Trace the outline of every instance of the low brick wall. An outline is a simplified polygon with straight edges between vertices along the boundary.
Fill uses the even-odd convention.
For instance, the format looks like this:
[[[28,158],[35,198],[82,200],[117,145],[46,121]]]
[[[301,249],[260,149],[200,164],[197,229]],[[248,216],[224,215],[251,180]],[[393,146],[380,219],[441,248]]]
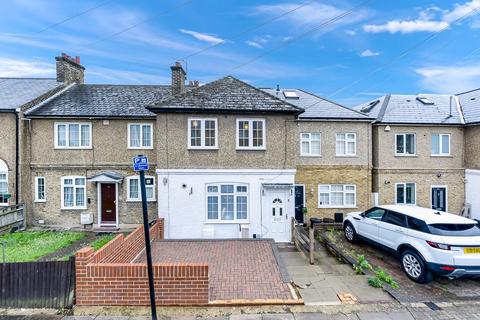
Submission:
[[[128,236],[119,235],[98,251],[94,252],[93,248],[87,246],[76,253],[76,304],[80,306],[96,305],[109,306],[142,306],[149,305],[149,293],[147,267],[145,263],[129,263],[144,249],[143,226],[138,228]],[[207,305],[209,300],[209,272],[207,264],[153,264],[156,301],[158,305],[184,306],[191,305]],[[151,238],[158,240],[163,239],[163,219],[159,219],[151,228]]]

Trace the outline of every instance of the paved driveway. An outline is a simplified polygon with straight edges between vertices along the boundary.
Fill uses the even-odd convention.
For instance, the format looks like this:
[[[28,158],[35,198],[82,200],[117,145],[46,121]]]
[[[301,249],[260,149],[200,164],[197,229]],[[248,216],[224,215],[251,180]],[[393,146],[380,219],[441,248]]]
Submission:
[[[247,301],[258,300],[268,300],[272,302],[293,301],[293,297],[288,282],[288,275],[282,273],[281,263],[274,243],[269,240],[172,240],[156,241],[152,243],[152,259],[154,263],[207,263],[209,267],[210,299],[211,303],[235,300]],[[146,262],[146,257],[143,251],[134,262]]]

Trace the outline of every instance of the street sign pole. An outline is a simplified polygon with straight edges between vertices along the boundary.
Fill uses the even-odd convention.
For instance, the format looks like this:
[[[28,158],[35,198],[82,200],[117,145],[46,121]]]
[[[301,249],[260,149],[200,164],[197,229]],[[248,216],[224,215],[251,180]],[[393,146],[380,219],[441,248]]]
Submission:
[[[143,217],[144,229],[147,264],[150,298],[152,320],[157,320],[156,306],[155,297],[154,285],[153,272],[151,252],[151,248],[148,216],[147,203],[146,192],[145,175],[144,171],[148,169],[148,161],[146,157],[142,156],[137,156],[139,157],[134,158],[134,170],[139,171],[140,177],[141,194],[142,200]],[[144,166],[137,166],[140,162]]]

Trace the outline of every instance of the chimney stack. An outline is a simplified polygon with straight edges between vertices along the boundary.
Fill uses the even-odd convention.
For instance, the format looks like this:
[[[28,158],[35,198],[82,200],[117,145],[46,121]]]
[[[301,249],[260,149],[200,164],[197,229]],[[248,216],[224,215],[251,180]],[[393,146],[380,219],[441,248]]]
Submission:
[[[84,82],[84,72],[85,68],[80,64],[80,59],[79,55],[74,58],[62,52],[61,56],[55,57],[56,61],[56,66],[57,82],[63,82],[66,86],[72,83],[83,84]]]
[[[177,94],[182,93],[185,91],[185,85],[186,73],[182,66],[180,62],[177,61],[174,66],[171,67],[172,77],[172,81],[171,85],[172,89],[172,93],[173,95]]]

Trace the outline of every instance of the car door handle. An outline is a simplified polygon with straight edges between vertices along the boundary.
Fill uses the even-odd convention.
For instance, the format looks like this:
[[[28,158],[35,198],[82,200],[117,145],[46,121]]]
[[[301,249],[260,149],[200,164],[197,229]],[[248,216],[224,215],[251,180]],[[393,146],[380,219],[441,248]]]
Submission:
[[[406,230],[400,228],[398,228],[396,229],[394,230],[402,233],[406,233]]]

